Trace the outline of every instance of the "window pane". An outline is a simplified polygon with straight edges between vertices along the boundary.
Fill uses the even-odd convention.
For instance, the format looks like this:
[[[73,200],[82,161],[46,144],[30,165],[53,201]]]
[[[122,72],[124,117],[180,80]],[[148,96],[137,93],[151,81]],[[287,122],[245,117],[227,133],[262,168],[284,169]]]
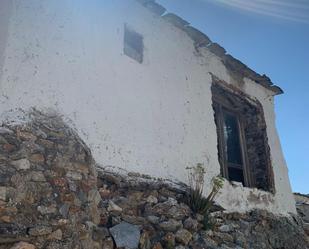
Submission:
[[[130,29],[125,25],[124,36],[124,54],[141,63],[143,62],[143,53],[144,47],[143,40],[143,36],[134,31]]]
[[[224,128],[223,126],[224,132],[225,146],[225,150],[227,157],[227,161],[231,163],[240,164],[242,164],[241,148],[240,145],[239,134],[237,118],[236,116],[223,112],[224,122]]]
[[[245,185],[244,182],[243,170],[230,167],[228,168],[229,180],[231,181],[242,182],[244,186]]]

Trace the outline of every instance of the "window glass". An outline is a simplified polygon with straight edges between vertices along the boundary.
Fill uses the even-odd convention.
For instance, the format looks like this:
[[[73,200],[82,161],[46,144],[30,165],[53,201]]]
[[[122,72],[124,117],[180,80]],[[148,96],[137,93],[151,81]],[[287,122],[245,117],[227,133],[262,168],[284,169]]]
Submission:
[[[242,164],[242,160],[240,142],[239,135],[238,122],[237,117],[228,113],[224,112],[223,114],[224,122],[223,126],[224,132],[225,146],[225,150],[227,157],[227,161],[228,163],[232,163],[240,165]]]
[[[143,42],[143,36],[138,33],[130,29],[126,26],[125,25],[124,36],[124,54],[125,54],[135,60],[140,63],[142,63],[143,59],[143,51],[144,47]]]
[[[230,167],[228,168],[229,180],[238,182],[242,182],[243,184],[244,185],[245,185],[244,180],[243,170],[242,169],[238,169]]]

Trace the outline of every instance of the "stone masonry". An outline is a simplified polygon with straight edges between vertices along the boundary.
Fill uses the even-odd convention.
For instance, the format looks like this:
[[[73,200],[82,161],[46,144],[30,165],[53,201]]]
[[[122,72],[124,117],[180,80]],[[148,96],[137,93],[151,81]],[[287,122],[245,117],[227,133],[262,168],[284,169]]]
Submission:
[[[177,184],[135,173],[121,174],[113,172],[95,165],[90,151],[73,130],[66,125],[58,115],[47,115],[33,110],[26,122],[15,124],[4,122],[0,129],[0,249],[61,249],[84,249],[101,248],[105,249],[124,248],[158,249],[162,248],[193,249],[211,248],[216,249],[242,248],[259,249],[302,249],[309,248],[301,219],[296,216],[283,217],[273,215],[261,210],[256,210],[246,214],[226,213],[219,207],[214,208],[211,215],[215,222],[212,229],[205,229],[202,216],[193,212],[186,203],[186,186]]]
[[[26,124],[14,126],[3,125],[0,130],[0,249],[9,248],[16,242],[29,242],[37,248],[100,248],[98,243],[92,239],[91,230],[94,225],[100,221],[97,206],[101,199],[96,187],[97,177],[90,151],[74,132],[65,125],[58,116],[46,116],[38,112],[34,112],[32,121]],[[24,245],[16,245],[16,248],[29,248]]]

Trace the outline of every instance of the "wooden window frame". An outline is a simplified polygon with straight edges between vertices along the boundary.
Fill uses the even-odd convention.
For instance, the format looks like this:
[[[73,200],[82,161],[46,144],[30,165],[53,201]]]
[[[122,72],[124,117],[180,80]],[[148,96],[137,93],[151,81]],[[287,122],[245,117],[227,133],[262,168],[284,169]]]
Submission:
[[[275,180],[267,134],[265,117],[263,107],[261,103],[257,99],[253,98],[242,91],[237,87],[222,80],[211,74],[212,80],[212,84],[211,88],[212,96],[213,109],[215,113],[215,120],[218,124],[216,116],[219,112],[215,105],[220,106],[230,111],[239,115],[240,137],[244,163],[243,171],[244,179],[244,186],[247,187],[256,188],[274,194],[276,191],[275,184]],[[222,176],[228,179],[227,167],[225,162],[226,158],[220,158],[225,152],[221,142],[225,142],[222,133],[216,124],[217,129],[218,153],[218,158],[220,163]],[[257,115],[256,122],[257,122],[256,127],[252,128],[258,133],[258,143],[256,146],[249,127],[253,124],[250,115]],[[262,153],[264,153],[261,159],[256,160],[259,155],[255,154],[256,150]],[[261,178],[261,172],[266,176]]]
[[[232,103],[225,99],[221,98],[218,96],[213,96],[213,104],[215,113],[218,136],[219,162],[220,160],[221,170],[222,176],[230,181],[228,171],[229,167],[234,168],[240,169],[243,171],[244,185],[246,187],[253,187],[254,185],[253,179],[250,168],[247,156],[247,152],[245,136],[243,123],[244,118],[243,117],[238,110],[234,108]],[[223,116],[225,112],[236,117],[237,121],[239,140],[241,152],[242,161],[242,165],[238,164],[231,163],[227,161],[227,156],[224,147],[226,146],[224,137],[223,122]]]

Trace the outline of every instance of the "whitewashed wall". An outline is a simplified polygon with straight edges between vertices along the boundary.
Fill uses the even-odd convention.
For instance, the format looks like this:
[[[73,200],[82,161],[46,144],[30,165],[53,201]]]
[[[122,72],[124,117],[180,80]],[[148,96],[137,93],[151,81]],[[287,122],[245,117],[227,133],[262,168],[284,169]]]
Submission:
[[[211,79],[209,72],[230,83],[235,85],[219,58],[204,49],[203,57],[195,55],[192,41],[185,33],[151,13],[133,0],[91,0],[87,1],[77,0],[5,0],[0,2],[0,9],[7,8],[11,14],[3,17],[0,23],[0,31],[6,30],[5,24],[8,23],[8,35],[0,35],[0,55],[0,64],[2,71],[0,82],[0,109],[1,113],[17,108],[27,109],[34,107],[41,109],[53,109],[70,119],[79,134],[90,147],[97,162],[104,166],[110,165],[159,177],[186,181],[187,177],[185,167],[203,163],[207,166],[206,189],[211,178],[219,173],[220,169],[217,156],[217,138],[211,101]],[[227,181],[217,201],[230,211],[244,211],[254,208],[265,208],[275,213],[295,212],[295,208],[285,164],[275,126],[273,98],[268,90],[247,79],[243,90],[258,99],[264,105],[271,156],[275,175],[276,195],[252,189],[231,186]],[[123,32],[125,23],[144,36],[144,62],[140,64],[123,54]]]

